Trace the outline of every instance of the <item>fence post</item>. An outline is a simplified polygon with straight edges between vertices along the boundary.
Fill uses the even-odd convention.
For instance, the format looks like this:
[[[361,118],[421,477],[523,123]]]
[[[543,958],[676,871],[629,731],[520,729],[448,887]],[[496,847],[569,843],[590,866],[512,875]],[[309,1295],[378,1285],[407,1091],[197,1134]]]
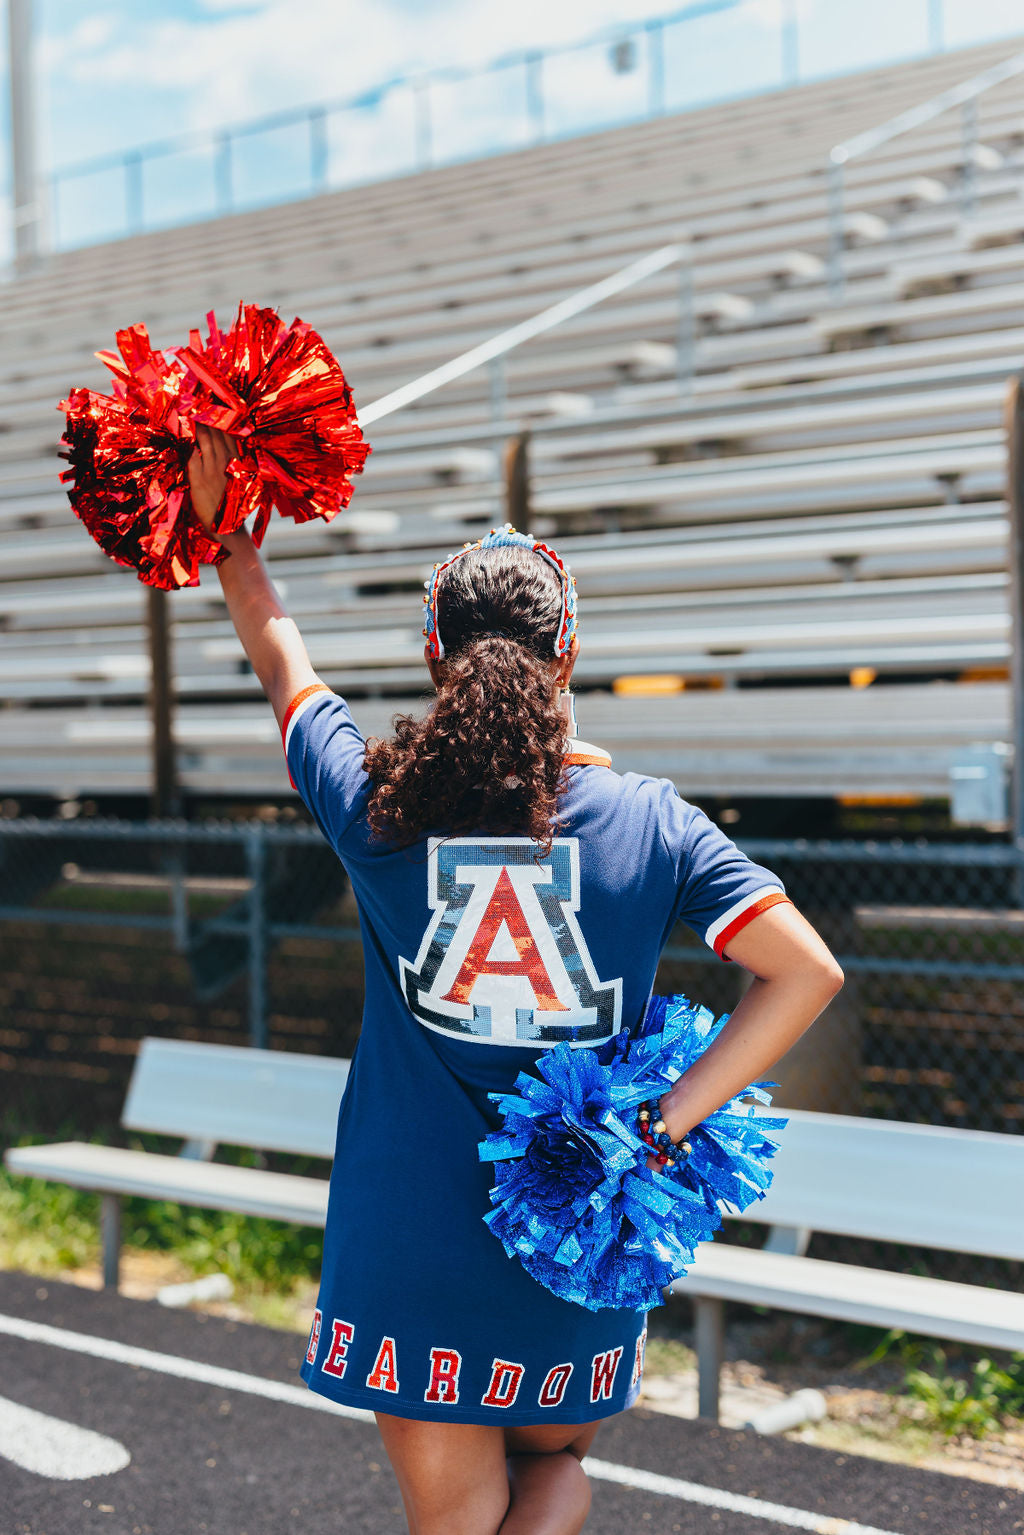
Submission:
[[[430,95],[430,80],[426,77],[413,85],[415,109],[416,160],[418,170],[431,168],[433,156],[431,104]]]
[[[218,212],[230,211],[233,201],[232,172],[232,141],[230,132],[224,131],[215,136],[215,193]]]
[[[963,214],[968,215],[973,211],[976,186],[976,157],[978,135],[977,130],[977,101],[975,97],[963,102],[961,111],[963,168],[962,172],[961,205]]]
[[[799,24],[796,0],[782,0],[781,29],[781,60],[782,82],[785,86],[797,83],[799,79]]]
[[[928,44],[930,52],[941,52],[944,47],[944,0],[928,0]]]
[[[648,116],[652,117],[662,115],[665,110],[665,93],[664,20],[654,19],[644,24],[647,34],[648,91]]]
[[[827,235],[828,257],[828,289],[830,300],[836,302],[842,298],[844,289],[844,232],[843,227],[844,209],[844,161],[830,156],[827,169]]]
[[[311,186],[314,191],[323,190],[327,183],[328,158],[327,119],[326,109],[322,106],[311,108],[308,119],[310,139],[310,168]]]
[[[52,249],[60,250],[60,187],[62,179],[58,171],[54,170],[49,176],[47,205],[48,211],[49,244]]]
[[[248,912],[248,1003],[249,1045],[256,1048],[267,1048],[266,939],[265,859],[266,849],[263,824],[255,823],[248,828],[246,844],[247,871],[250,884]]]
[[[142,154],[138,151],[131,151],[124,156],[124,185],[126,226],[129,233],[136,233],[142,230],[144,219],[142,164]]]
[[[541,143],[545,140],[545,120],[543,86],[543,55],[538,51],[526,56],[526,88],[528,117],[533,126],[534,142]]]
[[[1012,735],[1013,748],[1010,821],[1013,846],[1024,851],[1024,392],[1021,375],[1011,377],[1007,393],[1006,416],[1008,485],[1007,492],[1010,526],[1011,656]],[[1016,903],[1024,908],[1024,866],[1018,865],[1016,872]]]

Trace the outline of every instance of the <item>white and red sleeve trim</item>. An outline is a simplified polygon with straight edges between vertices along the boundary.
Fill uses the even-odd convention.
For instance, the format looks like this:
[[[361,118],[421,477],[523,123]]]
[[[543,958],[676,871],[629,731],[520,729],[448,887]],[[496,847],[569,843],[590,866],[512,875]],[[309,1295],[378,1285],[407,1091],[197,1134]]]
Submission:
[[[290,702],[285,712],[282,722],[282,741],[287,765],[287,754],[292,732],[297,721],[318,695],[334,691],[324,683],[316,682],[299,691]],[[293,789],[297,788],[289,770],[289,781]]]
[[[725,911],[706,931],[705,941],[720,958],[726,959],[724,952],[725,947],[733,937],[757,915],[780,903],[789,903],[789,898],[779,886],[767,886],[744,896]]]
[[[570,738],[566,744],[565,759],[566,765],[592,765],[611,768],[611,755],[601,748],[576,738]]]

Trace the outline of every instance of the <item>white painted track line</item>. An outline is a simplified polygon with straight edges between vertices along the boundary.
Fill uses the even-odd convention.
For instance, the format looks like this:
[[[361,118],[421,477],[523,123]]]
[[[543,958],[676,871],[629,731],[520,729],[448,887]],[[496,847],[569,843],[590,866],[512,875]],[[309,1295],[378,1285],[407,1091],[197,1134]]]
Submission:
[[[582,1463],[584,1470],[592,1477],[710,1507],[774,1522],[785,1527],[809,1531],[816,1535],[895,1535],[895,1533],[845,1519],[822,1515],[635,1468],[623,1466],[586,1456]]]
[[[372,1412],[335,1403],[313,1392],[306,1385],[292,1385],[237,1371],[106,1339],[0,1314],[0,1333],[188,1380],[372,1423],[375,1421]]]
[[[68,1481],[112,1474],[129,1465],[131,1457],[125,1446],[118,1441],[81,1426],[0,1397],[0,1456],[37,1475]]]
[[[226,1368],[16,1317],[0,1314],[0,1333],[6,1335],[173,1376],[187,1380],[371,1423],[375,1421],[372,1412],[335,1403],[300,1385],[292,1385]],[[899,1535],[843,1518],[831,1517],[587,1456],[582,1465],[592,1477],[698,1505],[746,1515],[788,1528],[807,1531],[814,1535]]]

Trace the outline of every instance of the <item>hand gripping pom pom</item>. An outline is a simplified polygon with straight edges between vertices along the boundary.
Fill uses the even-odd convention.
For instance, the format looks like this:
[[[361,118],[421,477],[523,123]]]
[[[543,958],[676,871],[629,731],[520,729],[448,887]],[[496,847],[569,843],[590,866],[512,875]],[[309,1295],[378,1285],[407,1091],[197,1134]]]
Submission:
[[[253,541],[261,545],[273,507],[297,521],[334,518],[352,499],[352,475],[361,471],[370,449],[359,428],[350,391],[339,364],[314,329],[298,318],[286,327],[274,310],[241,304],[235,322],[226,334],[208,314],[208,340],[192,330],[189,346],[155,351],[142,324],[116,333],[120,355],[97,353],[114,374],[112,396],[75,388],[59,406],[67,417],[62,453],[71,467],[61,475],[73,509],[102,549],[121,564],[135,569],[143,583],[167,589],[199,584],[199,565],[221,563],[228,553],[192,510],[187,471],[198,423],[219,427],[236,436],[239,452],[227,465],[228,486],[214,526],[218,535],[237,531],[253,513]]]
[[[663,1290],[692,1264],[697,1243],[710,1239],[722,1224],[721,1199],[741,1211],[767,1191],[773,1176],[767,1164],[779,1145],[767,1132],[782,1130],[787,1120],[756,1115],[741,1099],[770,1104],[769,1083],[752,1084],[688,1133],[691,1154],[654,1174],[645,1164],[651,1150],[634,1132],[637,1108],[646,1099],[661,1096],[706,1049],[726,1022],[681,995],[652,997],[638,1031],[623,1030],[596,1050],[560,1044],[536,1061],[536,1076],[520,1071],[513,1094],[488,1094],[504,1115],[503,1126],[479,1144],[480,1161],[494,1161],[496,1182],[490,1193],[492,1207],[483,1218],[510,1257],[517,1257],[527,1272],[554,1294],[592,1310],[615,1308],[642,1310],[664,1303]]]
[[[139,324],[116,334],[121,357],[106,352],[98,354],[114,374],[111,396],[76,387],[58,407],[67,414],[61,453],[70,466],[61,474],[72,508],[101,548],[119,564],[135,569],[144,584],[165,589],[197,585],[199,564],[215,564],[227,557],[227,551],[208,533],[191,509],[186,466],[194,446],[194,431],[182,409],[180,394],[185,371],[151,346],[145,327]]]
[[[339,363],[313,327],[297,318],[287,327],[274,310],[242,303],[230,331],[221,331],[212,312],[207,316],[208,336],[205,346],[198,331],[191,331],[189,346],[173,349],[189,377],[184,391],[187,409],[196,422],[218,427],[236,437],[240,454],[228,464],[228,487],[216,526],[219,534],[237,530],[252,513],[255,517],[251,537],[260,546],[273,508],[300,523],[319,516],[328,522],[351,502],[354,474],[362,471],[370,449],[359,428],[351,393]]]

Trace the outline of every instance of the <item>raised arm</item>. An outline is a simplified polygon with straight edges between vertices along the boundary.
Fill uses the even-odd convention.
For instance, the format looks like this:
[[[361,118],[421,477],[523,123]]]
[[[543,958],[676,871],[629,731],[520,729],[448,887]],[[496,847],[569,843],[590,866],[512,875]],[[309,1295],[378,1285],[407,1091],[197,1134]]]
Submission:
[[[287,614],[249,534],[243,530],[220,538],[231,556],[217,567],[228,610],[241,643],[281,725],[288,705],[300,690],[320,680],[314,672],[297,626]],[[188,476],[193,505],[199,519],[210,532],[227,484],[226,467],[233,453],[232,441],[224,432],[199,425],[197,447],[188,465]]]

